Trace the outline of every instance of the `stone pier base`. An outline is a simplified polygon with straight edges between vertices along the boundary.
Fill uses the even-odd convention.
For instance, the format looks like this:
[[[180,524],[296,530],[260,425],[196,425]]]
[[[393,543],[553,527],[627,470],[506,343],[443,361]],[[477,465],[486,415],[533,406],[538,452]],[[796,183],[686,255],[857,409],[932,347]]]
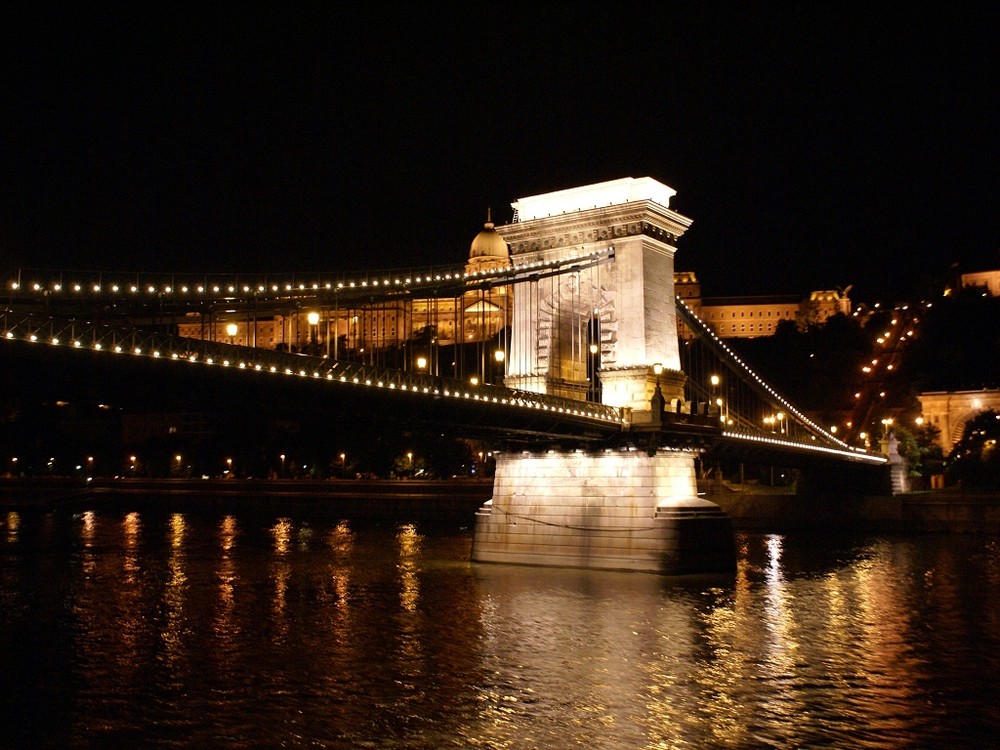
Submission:
[[[651,456],[639,451],[618,451],[598,454],[551,452],[544,454],[499,454],[492,498],[476,514],[472,553],[472,561],[485,562],[640,571],[670,574],[728,571],[735,569],[735,546],[731,522],[717,505],[697,497],[693,453],[662,450]]]

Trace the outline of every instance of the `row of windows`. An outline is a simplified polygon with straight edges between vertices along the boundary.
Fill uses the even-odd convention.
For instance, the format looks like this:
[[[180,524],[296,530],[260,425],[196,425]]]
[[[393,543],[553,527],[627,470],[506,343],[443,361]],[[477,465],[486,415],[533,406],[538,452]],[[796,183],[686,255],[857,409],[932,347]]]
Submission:
[[[760,310],[756,311],[751,310],[748,314],[746,311],[739,311],[739,318],[750,317],[772,317],[772,310],[767,310],[765,316],[765,311]],[[722,319],[726,317],[726,311],[708,309],[706,318],[707,320],[718,319]],[[785,311],[773,311],[773,317],[782,318],[792,318],[795,312],[786,309]],[[731,318],[737,318],[737,311],[732,311],[729,316]]]
[[[774,324],[770,322],[766,323],[761,322],[756,324],[752,323],[749,324],[743,323],[724,324],[717,326],[718,334],[725,337],[728,334],[767,333],[769,334],[774,332]]]

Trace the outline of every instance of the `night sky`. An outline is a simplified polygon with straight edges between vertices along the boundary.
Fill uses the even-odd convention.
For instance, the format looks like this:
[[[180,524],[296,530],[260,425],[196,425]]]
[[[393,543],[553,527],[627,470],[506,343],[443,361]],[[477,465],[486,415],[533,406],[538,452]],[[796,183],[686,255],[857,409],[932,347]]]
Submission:
[[[509,222],[518,197],[622,177],[654,177],[678,191],[672,207],[695,220],[679,246],[676,268],[696,271],[707,295],[797,293],[852,285],[855,300],[922,297],[954,265],[966,271],[1000,268],[1000,42],[1000,14],[997,3],[614,4],[614,10],[579,10],[583,4],[559,4],[549,10],[500,3],[475,7],[367,5],[365,11],[325,2],[289,4],[8,4],[0,13],[0,271],[14,267],[166,271],[341,271],[463,262],[489,208],[496,223]]]

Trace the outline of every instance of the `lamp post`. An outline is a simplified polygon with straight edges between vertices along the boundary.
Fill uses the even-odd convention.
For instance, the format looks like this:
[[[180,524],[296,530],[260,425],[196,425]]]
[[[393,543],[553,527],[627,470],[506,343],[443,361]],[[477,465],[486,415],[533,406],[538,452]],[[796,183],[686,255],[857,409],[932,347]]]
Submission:
[[[723,409],[724,399],[717,395],[719,386],[721,382],[721,378],[716,373],[710,376],[712,400],[713,404],[718,408],[720,421],[724,424],[728,421]]]
[[[660,376],[663,370],[663,365],[658,362],[653,365],[653,372],[656,378],[654,392],[653,396],[650,402],[652,419],[657,422],[661,421],[664,413],[664,400],[660,386]]]
[[[318,326],[320,318],[319,313],[315,311],[312,311],[307,314],[307,320],[310,326],[310,354],[316,354],[318,339]]]
[[[233,323],[229,323],[226,327],[226,332],[229,337],[229,341],[230,345],[234,344],[234,339],[238,332],[238,328],[237,324]]]

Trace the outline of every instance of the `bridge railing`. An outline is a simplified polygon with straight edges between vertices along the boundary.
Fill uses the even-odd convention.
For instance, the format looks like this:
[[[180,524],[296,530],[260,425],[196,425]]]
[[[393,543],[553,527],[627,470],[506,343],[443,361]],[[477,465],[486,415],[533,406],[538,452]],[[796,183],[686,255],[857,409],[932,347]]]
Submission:
[[[538,410],[569,420],[590,422],[621,429],[626,422],[622,410],[603,404],[579,401],[487,384],[473,384],[459,380],[360,363],[182,337],[120,326],[6,311],[0,314],[0,341],[18,341],[112,354],[137,356],[293,376],[445,398],[452,398],[513,408]]]
[[[259,300],[313,297],[327,299],[360,297],[369,300],[417,290],[428,296],[459,294],[470,286],[508,284],[521,280],[578,271],[609,261],[615,255],[611,246],[603,249],[547,261],[537,261],[481,271],[468,271],[464,265],[455,265],[339,272],[244,273],[240,274],[101,271],[19,268],[4,272],[0,279],[0,295],[10,300],[48,300],[77,301],[114,299],[138,305],[155,301],[161,304],[203,302],[214,300],[255,299]]]

